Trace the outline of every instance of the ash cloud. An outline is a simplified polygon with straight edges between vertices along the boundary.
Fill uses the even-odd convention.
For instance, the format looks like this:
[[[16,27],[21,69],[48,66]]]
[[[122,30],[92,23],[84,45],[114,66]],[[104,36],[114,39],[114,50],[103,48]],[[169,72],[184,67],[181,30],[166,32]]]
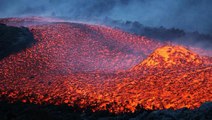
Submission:
[[[147,26],[158,27],[163,26],[167,28],[171,28],[173,27],[183,29],[187,31],[198,31],[201,33],[212,34],[212,20],[211,22],[212,14],[212,0],[35,0],[1,0],[0,9],[0,17],[26,16],[50,16],[63,17],[73,19],[104,19],[105,17],[109,17],[115,20],[132,21],[137,21]]]

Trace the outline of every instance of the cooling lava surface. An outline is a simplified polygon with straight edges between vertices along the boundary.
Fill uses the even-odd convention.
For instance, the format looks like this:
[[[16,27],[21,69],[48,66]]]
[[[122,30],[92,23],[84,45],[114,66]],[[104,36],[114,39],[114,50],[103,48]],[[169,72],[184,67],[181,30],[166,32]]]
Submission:
[[[157,109],[179,109],[185,107],[192,109],[198,107],[203,103],[208,101],[212,101],[212,61],[211,56],[202,56],[181,45],[172,45],[147,38],[143,36],[137,36],[115,29],[104,26],[81,23],[69,22],[66,21],[35,17],[33,18],[14,18],[0,19],[0,23],[15,26],[25,26],[32,32],[36,42],[31,47],[14,54],[9,55],[0,61],[0,100],[6,100],[12,102],[19,101],[40,104],[54,104],[56,105],[65,104],[69,106],[77,106],[83,110],[89,108],[93,111],[106,110],[114,113],[133,112],[140,108],[148,109],[152,110]]]

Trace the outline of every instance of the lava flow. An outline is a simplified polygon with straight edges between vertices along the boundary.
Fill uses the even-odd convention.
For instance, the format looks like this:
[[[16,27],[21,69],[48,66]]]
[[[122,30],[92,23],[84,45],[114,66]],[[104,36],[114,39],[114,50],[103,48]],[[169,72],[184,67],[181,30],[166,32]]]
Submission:
[[[16,26],[24,26],[29,28],[37,42],[31,47],[6,57],[0,61],[0,100],[6,100],[10,102],[20,101],[38,104],[52,104],[56,105],[65,104],[69,106],[77,106],[83,110],[90,108],[92,111],[107,110],[114,113],[134,112],[140,108],[153,110],[158,109],[179,109],[185,107],[192,109],[199,107],[203,102],[212,101],[212,56],[202,56],[195,53],[181,45],[171,45],[141,36],[138,36],[115,29],[103,26],[80,23],[76,23],[38,18],[11,18],[9,19],[0,19],[0,23]]]

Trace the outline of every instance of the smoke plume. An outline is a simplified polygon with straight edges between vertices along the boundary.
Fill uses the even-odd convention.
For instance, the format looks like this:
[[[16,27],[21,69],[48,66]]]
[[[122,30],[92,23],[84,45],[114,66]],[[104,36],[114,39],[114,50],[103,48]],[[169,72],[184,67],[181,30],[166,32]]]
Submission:
[[[167,28],[171,28],[173,27],[186,30],[187,31],[196,31],[207,34],[212,34],[212,20],[211,22],[212,14],[212,1],[210,0],[150,0],[89,0],[30,0],[0,0],[0,17],[6,17],[29,16],[48,16],[63,17],[73,19],[102,19],[108,17],[115,20],[132,21],[137,21],[147,26],[158,27],[163,26]]]

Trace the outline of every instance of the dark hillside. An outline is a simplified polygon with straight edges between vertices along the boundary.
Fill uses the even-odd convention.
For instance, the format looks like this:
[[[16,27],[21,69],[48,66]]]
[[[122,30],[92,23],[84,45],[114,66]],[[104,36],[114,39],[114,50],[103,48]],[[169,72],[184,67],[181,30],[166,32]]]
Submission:
[[[0,60],[4,58],[5,57],[9,56],[9,55],[20,51],[26,48],[31,46],[35,41],[32,34],[29,30],[28,28],[23,27],[19,28],[17,27],[7,26],[3,24],[0,24]]]

